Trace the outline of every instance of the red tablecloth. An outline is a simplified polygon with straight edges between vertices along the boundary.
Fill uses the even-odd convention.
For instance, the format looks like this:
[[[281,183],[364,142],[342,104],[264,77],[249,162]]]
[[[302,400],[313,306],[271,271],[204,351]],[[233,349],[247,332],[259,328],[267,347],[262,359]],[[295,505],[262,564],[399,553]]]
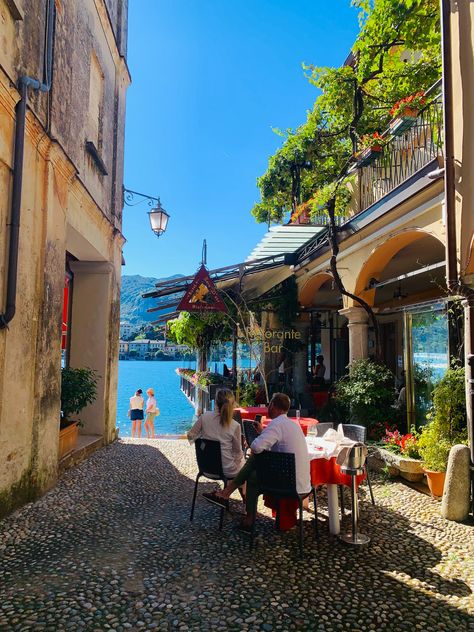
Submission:
[[[299,422],[300,426],[302,429],[305,436],[306,436],[310,427],[315,425],[319,423],[317,419],[306,417],[300,417]],[[270,423],[272,419],[266,419],[262,421],[262,425],[265,429]],[[296,423],[298,421],[296,417],[290,417],[290,419]]]
[[[255,420],[255,416],[258,414],[264,416],[268,416],[268,407],[264,406],[265,407],[238,407],[233,410],[235,411],[239,411],[243,419],[248,419]]]
[[[333,484],[351,486],[351,476],[341,472],[340,466],[336,462],[336,457],[329,459],[320,458],[310,460],[311,481],[312,485],[317,486],[325,484]],[[298,504],[296,500],[288,499],[284,499],[280,501],[280,514],[279,519],[281,531],[290,530],[297,522],[297,516]],[[277,501],[269,496],[264,496],[264,505],[271,508],[274,518],[278,507]],[[356,477],[357,487],[365,478],[365,473]]]

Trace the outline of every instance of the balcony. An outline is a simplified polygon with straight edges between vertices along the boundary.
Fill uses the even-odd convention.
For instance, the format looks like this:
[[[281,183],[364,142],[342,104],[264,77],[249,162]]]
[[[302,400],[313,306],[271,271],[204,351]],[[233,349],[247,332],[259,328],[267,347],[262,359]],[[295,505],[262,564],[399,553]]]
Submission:
[[[384,133],[385,137],[392,136],[390,141],[384,148],[380,156],[372,164],[358,168],[359,176],[359,208],[361,212],[367,209],[389,194],[430,163],[442,157],[443,153],[443,110],[441,90],[441,82],[437,82],[427,93],[428,103],[420,112],[414,123],[399,136],[395,136],[388,130]]]

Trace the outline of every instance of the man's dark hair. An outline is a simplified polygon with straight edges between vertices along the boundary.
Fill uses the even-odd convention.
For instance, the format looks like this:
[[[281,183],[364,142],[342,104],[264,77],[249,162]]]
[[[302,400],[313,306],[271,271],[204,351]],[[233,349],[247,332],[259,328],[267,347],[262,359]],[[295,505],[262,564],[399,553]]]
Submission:
[[[285,413],[287,413],[290,407],[291,403],[290,398],[286,394],[282,393],[274,393],[271,399],[271,401],[275,407],[279,410],[281,410]]]

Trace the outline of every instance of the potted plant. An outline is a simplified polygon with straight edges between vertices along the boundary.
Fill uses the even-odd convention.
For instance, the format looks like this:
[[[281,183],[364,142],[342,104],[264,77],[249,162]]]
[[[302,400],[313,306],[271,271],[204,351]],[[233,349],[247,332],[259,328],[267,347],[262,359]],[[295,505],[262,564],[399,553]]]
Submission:
[[[451,445],[447,439],[443,438],[437,423],[434,420],[424,427],[418,442],[418,448],[420,455],[423,460],[423,470],[426,476],[429,488],[433,496],[438,497],[442,496],[443,492],[448,458]]]
[[[398,136],[414,125],[418,116],[419,112],[425,104],[425,92],[419,92],[396,102],[390,111],[392,118],[389,124],[390,133],[394,136]]]
[[[416,482],[423,480],[424,474],[418,448],[418,434],[412,429],[411,433],[403,434],[397,429],[390,429],[390,425],[386,424],[385,434],[372,448],[369,462],[373,469],[380,471],[387,466],[392,476],[400,476],[406,480]],[[377,429],[380,424],[373,427],[373,429]]]
[[[356,423],[366,426],[369,436],[374,425],[379,423],[381,418],[389,419],[393,412],[394,392],[393,386],[395,378],[391,371],[384,365],[369,359],[362,359],[352,362],[349,366],[349,373],[338,381],[336,387],[336,400],[349,414],[351,423]]]
[[[465,393],[465,377],[464,368],[453,366],[446,373],[433,390],[432,396],[433,404],[431,411],[427,415],[429,422],[422,430],[418,443],[420,455],[424,462],[424,468],[430,490],[434,496],[442,496],[446,469],[450,449],[454,444],[463,443],[467,441]]]
[[[67,367],[62,369],[61,374],[61,411],[59,441],[59,458],[62,458],[74,450],[77,443],[78,433],[78,429],[81,422],[77,419],[73,419],[71,415],[76,415],[89,404],[95,401],[97,393],[97,383],[98,377],[95,370],[88,368],[73,368]]]
[[[381,155],[383,148],[387,143],[388,139],[380,135],[378,131],[371,134],[364,134],[359,140],[359,150],[355,156],[357,160],[358,166],[365,166],[370,164],[376,160]]]

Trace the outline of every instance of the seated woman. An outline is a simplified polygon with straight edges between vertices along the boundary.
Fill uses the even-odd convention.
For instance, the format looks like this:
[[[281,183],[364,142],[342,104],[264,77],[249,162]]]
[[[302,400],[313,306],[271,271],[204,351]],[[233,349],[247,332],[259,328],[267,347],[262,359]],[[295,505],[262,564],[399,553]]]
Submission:
[[[188,432],[187,436],[190,442],[194,442],[197,438],[203,438],[220,442],[223,472],[228,479],[234,478],[244,464],[244,457],[242,449],[241,426],[233,418],[235,399],[233,393],[230,389],[220,389],[216,395],[216,409],[201,414],[193,426]]]

